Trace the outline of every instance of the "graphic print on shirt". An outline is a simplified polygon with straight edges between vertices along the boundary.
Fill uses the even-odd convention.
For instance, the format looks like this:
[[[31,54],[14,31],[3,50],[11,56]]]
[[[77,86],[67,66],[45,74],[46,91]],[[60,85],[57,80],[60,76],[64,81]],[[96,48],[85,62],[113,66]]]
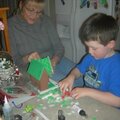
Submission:
[[[95,88],[99,88],[101,86],[101,82],[102,81],[98,80],[98,75],[99,75],[96,69],[92,64],[91,67],[90,65],[84,76],[84,78],[86,86],[87,86]]]

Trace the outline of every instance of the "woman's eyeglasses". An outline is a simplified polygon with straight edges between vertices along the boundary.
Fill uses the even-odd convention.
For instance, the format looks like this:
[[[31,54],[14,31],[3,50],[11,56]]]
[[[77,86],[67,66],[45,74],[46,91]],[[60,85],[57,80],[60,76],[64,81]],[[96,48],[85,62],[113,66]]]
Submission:
[[[40,16],[42,13],[43,15],[43,10],[41,11],[36,11],[33,9],[31,9],[27,7],[25,7],[25,8],[30,15],[34,15],[37,14],[35,15]]]

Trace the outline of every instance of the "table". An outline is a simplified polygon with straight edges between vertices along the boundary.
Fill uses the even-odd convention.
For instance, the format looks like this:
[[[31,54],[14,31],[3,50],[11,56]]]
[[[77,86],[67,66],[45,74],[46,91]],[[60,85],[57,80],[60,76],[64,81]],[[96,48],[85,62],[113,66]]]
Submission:
[[[40,111],[40,115],[37,108],[37,112],[35,108],[35,113],[38,114],[39,118],[40,119],[35,119],[31,118],[31,119],[29,117],[29,120],[54,120],[58,120],[58,110],[63,110],[64,114],[66,119],[64,120],[119,120],[120,118],[120,110],[113,107],[107,105],[95,100],[88,97],[83,97],[85,98],[81,98],[78,100],[73,100],[73,102],[77,102],[78,103],[79,101],[79,106],[84,109],[88,116],[89,117],[83,117],[81,116],[77,113],[72,111],[70,107],[65,107],[67,108],[63,107],[62,109],[59,105],[43,108],[45,109],[41,110]],[[38,101],[41,105],[41,103],[45,102],[44,104],[47,104],[44,100],[37,100],[37,97],[33,98],[32,99],[27,101],[28,102],[25,102],[24,106],[27,105],[36,105],[36,104]],[[14,108],[15,112],[17,112],[19,114],[23,111],[22,109],[18,109]],[[42,117],[46,117],[46,119],[43,119]],[[41,118],[41,116],[42,112],[43,114]],[[23,120],[25,120],[24,118]]]

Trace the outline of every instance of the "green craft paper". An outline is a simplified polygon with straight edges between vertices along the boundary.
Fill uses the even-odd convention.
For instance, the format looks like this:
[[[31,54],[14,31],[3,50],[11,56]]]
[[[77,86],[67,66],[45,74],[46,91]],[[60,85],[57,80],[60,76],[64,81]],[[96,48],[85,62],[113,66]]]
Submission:
[[[39,62],[43,65],[45,69],[48,74],[48,76],[51,76],[52,72],[53,72],[51,62],[49,58],[50,57],[45,57],[47,58],[39,59]]]
[[[27,71],[28,73],[29,74],[35,78],[36,80],[40,80],[42,76],[44,70],[46,70],[46,71],[49,77],[50,75],[51,77],[52,71],[52,69],[51,62],[49,58],[50,57],[48,57],[44,58],[35,60],[32,60]]]
[[[27,71],[28,73],[29,74],[35,78],[36,80],[40,80],[42,76],[44,70],[44,66],[37,60],[32,60]]]

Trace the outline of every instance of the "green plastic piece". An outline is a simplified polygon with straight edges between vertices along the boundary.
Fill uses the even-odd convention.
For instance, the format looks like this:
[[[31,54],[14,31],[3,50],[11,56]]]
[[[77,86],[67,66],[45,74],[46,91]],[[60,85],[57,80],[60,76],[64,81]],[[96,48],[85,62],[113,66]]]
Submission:
[[[107,0],[100,0],[100,3],[103,5],[107,4]]]
[[[48,91],[47,91],[44,93],[42,93],[38,95],[38,99],[46,99],[46,101],[49,105],[50,106],[54,106],[59,105],[64,108],[70,106],[71,106],[72,102],[72,99],[66,98],[63,100],[61,97],[61,92],[59,88],[55,88],[55,89]],[[47,96],[49,97],[45,98]],[[51,95],[49,96],[47,95]]]
[[[8,87],[4,89],[6,90],[5,91],[8,93],[13,93],[13,88],[9,87]]]
[[[43,107],[43,104],[40,104],[36,107],[39,109],[43,109],[44,105]]]
[[[25,110],[24,108],[25,112],[28,112],[26,113],[31,112],[33,111],[33,105],[26,105]]]
[[[92,120],[97,120],[96,117],[93,117]]]
[[[66,107],[71,105],[71,100],[70,100],[66,99],[68,100],[63,100],[61,103],[61,107]]]
[[[51,58],[47,57],[45,58],[34,60],[31,61],[27,71],[28,73],[29,74],[35,78],[36,80],[40,80],[42,76],[44,70],[47,72],[48,76],[52,76],[51,75],[53,71],[53,70],[50,59]]]
[[[57,88],[51,91],[53,95],[54,94],[61,94],[61,92],[59,88]]]
[[[54,86],[56,85],[50,82],[48,84],[48,88],[56,87]]]
[[[50,93],[48,92],[47,92],[43,94],[38,94],[38,99],[42,99],[43,98]]]
[[[51,96],[49,97],[48,98],[48,102],[49,104],[53,104],[55,102],[55,98]]]

